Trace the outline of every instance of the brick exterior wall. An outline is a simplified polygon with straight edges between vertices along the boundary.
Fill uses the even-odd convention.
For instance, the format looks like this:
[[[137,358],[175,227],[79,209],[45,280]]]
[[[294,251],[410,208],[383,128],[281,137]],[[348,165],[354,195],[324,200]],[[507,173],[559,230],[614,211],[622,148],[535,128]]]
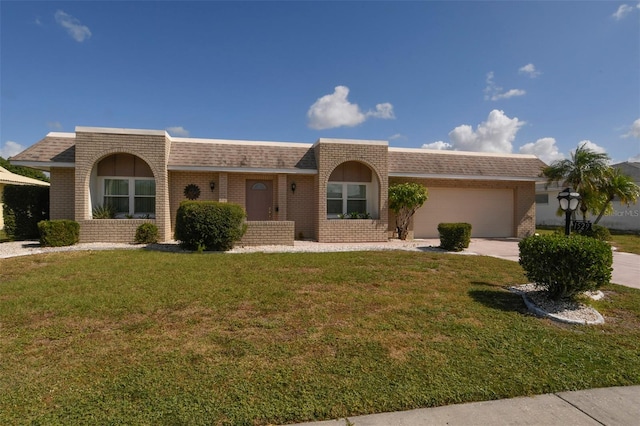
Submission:
[[[80,232],[79,243],[94,242],[135,243],[135,234],[138,227],[144,223],[152,223],[155,221],[148,219],[91,219],[80,221]]]
[[[75,169],[71,168],[51,168],[50,175],[50,219],[54,220],[62,219],[75,220]]]
[[[219,174],[214,172],[182,171],[169,171],[169,206],[170,214],[171,232],[168,239],[172,239],[174,234],[176,215],[181,202],[188,200],[184,194],[185,187],[190,184],[194,184],[198,186],[201,192],[198,201],[218,201],[221,188]],[[211,181],[215,182],[216,186],[212,193],[210,186]]]
[[[152,170],[156,185],[156,212],[154,222],[158,228],[160,241],[165,241],[171,239],[171,223],[169,205],[169,193],[167,164],[170,147],[170,142],[165,132],[155,131],[141,131],[129,130],[120,132],[116,129],[99,129],[77,128],[75,144],[75,220],[81,224],[81,242],[103,241],[112,238],[109,234],[114,234],[114,228],[102,220],[93,222],[91,211],[90,195],[92,175],[99,161],[103,158],[116,153],[127,153],[135,155],[145,161]],[[83,236],[82,226],[88,227]],[[102,228],[101,232],[95,231]]]
[[[388,147],[387,143],[360,141],[334,141],[328,142],[321,139],[314,147],[318,170],[316,185],[317,214],[317,241],[322,242],[372,242],[388,240]],[[373,184],[378,186],[378,212],[370,212],[376,218],[372,220],[361,220],[327,219],[326,192],[328,180],[333,170],[341,164],[349,161],[356,161],[367,165],[373,172]]]
[[[245,234],[242,238],[238,245],[243,246],[272,245],[288,245],[292,246],[294,243],[294,232],[295,224],[291,221],[251,221],[247,223],[247,229]]]
[[[311,175],[289,175],[287,179],[287,203],[288,207],[287,214],[287,220],[295,222],[295,238],[301,240],[316,240],[317,236],[315,226],[317,215],[318,203],[315,186],[315,176]],[[296,188],[295,192],[291,192],[291,184],[296,183]]]

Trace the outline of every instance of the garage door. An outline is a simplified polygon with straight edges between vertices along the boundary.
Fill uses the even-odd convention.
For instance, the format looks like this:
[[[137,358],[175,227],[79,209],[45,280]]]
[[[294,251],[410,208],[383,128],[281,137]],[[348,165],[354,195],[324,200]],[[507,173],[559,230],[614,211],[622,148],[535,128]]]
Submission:
[[[513,222],[513,189],[465,189],[443,188],[429,188],[429,197],[427,201],[414,215],[414,238],[438,238],[437,224],[444,222],[466,222],[472,224],[472,237],[514,237]]]

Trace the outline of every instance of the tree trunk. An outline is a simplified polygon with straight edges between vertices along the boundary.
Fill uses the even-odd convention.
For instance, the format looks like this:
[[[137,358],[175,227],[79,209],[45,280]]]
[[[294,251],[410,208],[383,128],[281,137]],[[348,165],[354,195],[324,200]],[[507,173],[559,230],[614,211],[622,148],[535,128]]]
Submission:
[[[610,197],[607,203],[605,203],[596,219],[593,224],[594,225],[598,224],[598,223],[602,217],[603,217],[604,213],[609,205],[613,200],[613,197]]]

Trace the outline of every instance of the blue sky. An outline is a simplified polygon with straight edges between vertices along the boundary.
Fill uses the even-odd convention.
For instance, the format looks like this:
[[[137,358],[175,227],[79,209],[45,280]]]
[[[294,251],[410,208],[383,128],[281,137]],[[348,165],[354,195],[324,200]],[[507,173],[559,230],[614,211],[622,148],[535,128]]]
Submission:
[[[0,65],[1,101],[0,154],[6,158],[35,143],[50,131],[73,132],[76,126],[166,129],[175,136],[313,143],[320,137],[389,140],[389,146],[535,154],[547,162],[565,157],[584,140],[593,149],[607,152],[614,162],[640,159],[640,5],[637,1],[489,2],[153,2],[25,2],[1,1],[0,5],[1,25]]]

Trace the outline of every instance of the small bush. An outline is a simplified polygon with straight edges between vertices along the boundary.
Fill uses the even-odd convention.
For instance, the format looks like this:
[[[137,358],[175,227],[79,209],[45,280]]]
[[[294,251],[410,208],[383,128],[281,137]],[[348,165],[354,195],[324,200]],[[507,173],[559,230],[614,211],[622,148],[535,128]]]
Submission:
[[[152,223],[144,223],[137,227],[135,237],[135,242],[142,244],[155,244],[158,240],[158,229],[156,225]]]
[[[519,263],[523,268],[528,279],[537,284],[545,287],[552,299],[572,298],[579,293],[596,290],[602,285],[610,282],[613,257],[611,247],[608,243],[592,238],[576,235],[568,237],[560,235],[536,235],[521,240],[519,244],[520,256]]]
[[[472,226],[468,223],[440,223],[437,228],[440,235],[440,247],[449,251],[461,251],[469,246]]]
[[[79,223],[71,220],[54,220],[50,221],[47,220],[38,222],[38,227],[40,235],[40,244],[44,247],[57,247],[75,245],[79,240],[79,232],[80,228]]]
[[[591,229],[587,231],[580,232],[579,234],[585,236],[597,239],[601,241],[611,241],[611,235],[610,231],[606,227],[599,225],[592,225]]]
[[[188,250],[225,251],[231,249],[236,241],[240,240],[246,230],[244,209],[239,205],[232,203],[225,203],[210,201],[183,201],[180,205],[176,216],[175,235],[176,240],[180,241],[180,245]]]

